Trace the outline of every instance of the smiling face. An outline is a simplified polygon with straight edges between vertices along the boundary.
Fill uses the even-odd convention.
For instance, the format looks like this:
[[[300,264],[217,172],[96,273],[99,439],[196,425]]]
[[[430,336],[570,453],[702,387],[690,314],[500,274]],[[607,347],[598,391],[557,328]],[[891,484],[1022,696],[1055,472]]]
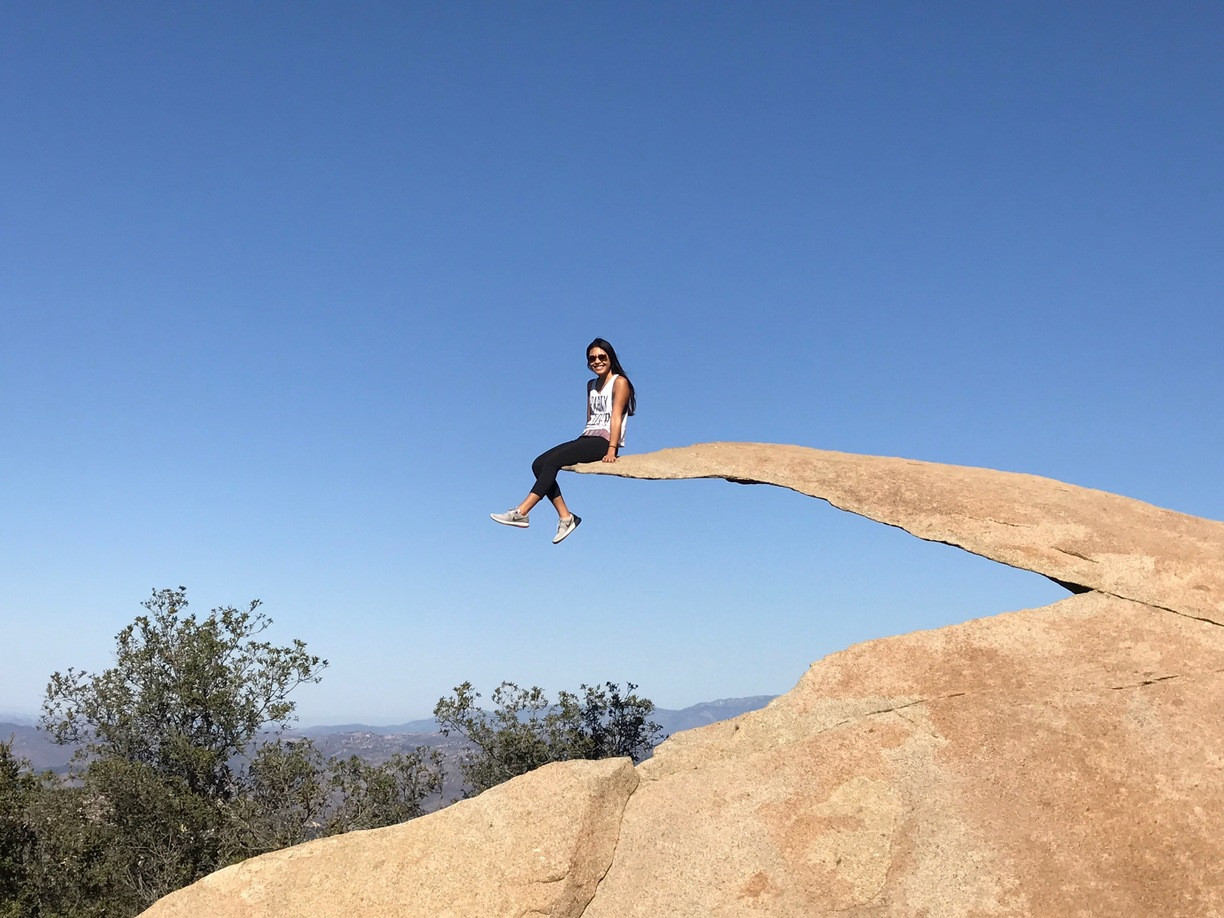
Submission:
[[[594,346],[587,351],[588,367],[595,373],[599,375],[603,375],[608,371],[610,364],[610,359],[608,354],[602,347]]]

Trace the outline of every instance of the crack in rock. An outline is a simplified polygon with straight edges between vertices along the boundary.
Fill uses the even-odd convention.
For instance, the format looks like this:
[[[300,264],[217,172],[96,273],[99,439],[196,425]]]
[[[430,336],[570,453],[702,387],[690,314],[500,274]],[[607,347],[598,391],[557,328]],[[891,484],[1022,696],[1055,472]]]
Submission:
[[[1137,682],[1114,686],[1108,688],[1116,691],[1139,688],[1173,680],[1185,678],[1204,678],[1224,673],[1224,670],[1212,670],[1205,673],[1179,673],[1155,677]]]
[[[595,883],[591,896],[574,917],[581,918],[585,915],[591,904],[595,899],[603,882],[615,862],[623,831],[625,816],[630,801],[641,785],[640,774],[639,779],[627,795],[623,804],[617,824],[617,837],[610,856],[601,875]]]
[[[976,692],[960,691],[919,699],[901,704],[863,712],[836,722],[814,731],[812,735],[820,735],[869,717],[874,717],[885,714],[893,714],[916,727],[920,727],[916,722],[900,713],[909,708],[971,695],[1008,694],[1001,689],[996,692]],[[1224,670],[1212,670],[1202,673],[1176,673],[1119,685],[1101,686],[1072,686],[1064,688],[1053,687],[1048,694],[1053,697],[1064,695],[1095,691],[1117,691],[1137,688],[1183,678],[1202,678],[1224,674]],[[1024,701],[1024,698],[1016,698],[1017,702]]]
[[[1052,546],[1054,550],[1062,554],[1095,564],[1100,563],[1095,559],[1075,551],[1056,546]]]

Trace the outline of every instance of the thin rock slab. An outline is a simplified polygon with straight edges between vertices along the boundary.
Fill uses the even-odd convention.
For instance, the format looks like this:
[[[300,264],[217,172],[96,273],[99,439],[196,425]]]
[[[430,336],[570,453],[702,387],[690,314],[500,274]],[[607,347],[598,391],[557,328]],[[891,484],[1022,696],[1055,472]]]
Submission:
[[[1099,916],[1103,918],[1200,918],[1224,913],[1224,732],[1218,714],[1224,704],[1224,635],[1217,626],[1102,594],[1084,594],[1047,607],[859,645],[815,663],[794,690],[758,712],[673,737],[638,769],[642,779],[626,810],[615,860],[583,918],[729,918],[733,916],[895,918],[986,918],[990,916]]]
[[[257,857],[217,872],[156,902],[141,918],[438,918],[522,918],[526,916],[578,918],[611,862],[623,809],[638,780],[630,759],[553,763],[433,814],[395,826],[332,837]]]
[[[1122,496],[1032,475],[888,457],[866,456],[791,445],[728,442],[701,444],[621,457],[616,463],[589,463],[571,467],[573,471],[645,479],[721,478],[740,483],[772,484],[825,500],[837,508],[897,527],[923,539],[949,544],[1010,566],[1040,573],[1076,591],[1096,590],[1224,624],[1224,523],[1179,513]]]

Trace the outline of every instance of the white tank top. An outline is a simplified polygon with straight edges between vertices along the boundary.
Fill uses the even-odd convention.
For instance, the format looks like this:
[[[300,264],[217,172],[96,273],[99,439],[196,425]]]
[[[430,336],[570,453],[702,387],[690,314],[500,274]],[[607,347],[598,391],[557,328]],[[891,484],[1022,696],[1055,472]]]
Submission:
[[[596,390],[597,379],[588,382],[589,418],[581,436],[600,436],[610,441],[614,384],[618,376],[610,373],[602,389]],[[622,417],[619,447],[624,447],[624,436],[628,418],[627,414]]]

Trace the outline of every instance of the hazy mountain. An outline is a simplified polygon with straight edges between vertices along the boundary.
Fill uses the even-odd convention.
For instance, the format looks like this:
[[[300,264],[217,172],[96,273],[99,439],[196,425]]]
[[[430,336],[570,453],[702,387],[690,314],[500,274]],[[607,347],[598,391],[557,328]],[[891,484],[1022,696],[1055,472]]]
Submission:
[[[761,708],[776,696],[762,695],[739,698],[724,699],[700,703],[680,710],[657,708],[651,718],[661,726],[666,734],[674,733],[731,718],[743,713]],[[436,734],[440,730],[432,717],[396,725],[378,726],[357,723],[353,724],[329,725],[296,728],[291,731],[293,735],[309,737],[313,739],[340,734],[369,734],[387,736]]]
[[[680,710],[664,709],[656,709],[652,719],[663,727],[664,732],[670,734],[706,725],[731,718],[747,712],[763,707],[776,696],[768,695],[759,695],[740,698],[724,699],[700,703]]]
[[[324,754],[347,757],[353,755],[374,763],[386,761],[393,754],[410,752],[420,745],[437,748],[445,755],[456,755],[463,745],[459,738],[442,736],[435,721],[430,718],[388,726],[351,724],[293,727],[285,733],[292,737],[309,737]],[[680,710],[656,709],[652,719],[659,724],[667,735],[727,719],[764,706],[775,696],[763,695],[703,702]],[[64,772],[74,749],[52,743],[47,734],[28,723],[0,721],[0,741],[13,740],[16,756],[30,760],[35,768]]]
[[[74,747],[56,745],[50,739],[48,734],[29,724],[0,721],[0,742],[12,741],[14,754],[19,758],[28,759],[36,770],[51,770],[61,773],[66,771],[68,763],[74,751]]]
[[[291,731],[294,735],[315,738],[334,734],[361,733],[373,733],[386,736],[408,734],[432,734],[440,732],[436,723],[431,717],[395,725],[377,726],[360,723],[354,723],[334,725],[319,725],[307,727],[296,727]]]

